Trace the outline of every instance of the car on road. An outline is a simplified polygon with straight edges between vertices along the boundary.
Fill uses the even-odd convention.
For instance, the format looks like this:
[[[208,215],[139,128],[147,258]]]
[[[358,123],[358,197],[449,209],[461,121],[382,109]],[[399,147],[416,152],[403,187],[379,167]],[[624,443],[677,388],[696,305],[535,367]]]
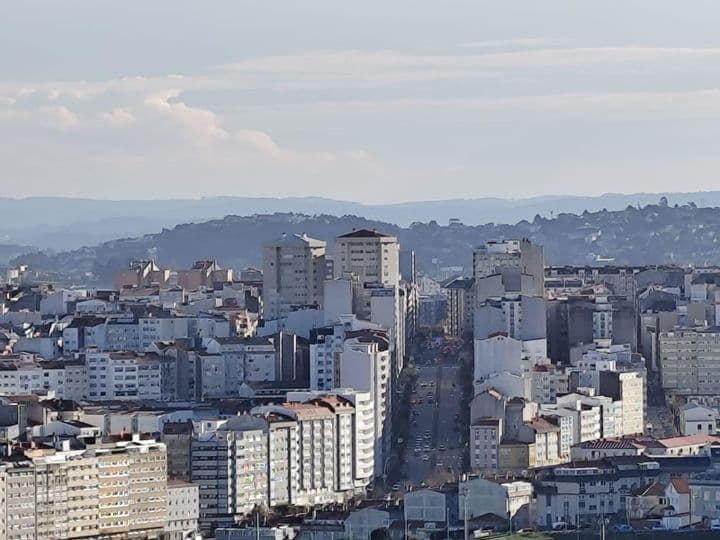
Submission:
[[[422,461],[424,462],[428,462],[430,458],[429,459],[429,455],[425,454],[422,457]]]
[[[617,524],[610,527],[613,532],[621,534],[630,533],[634,532],[634,531],[633,527],[628,524]]]
[[[441,451],[445,451],[446,449],[445,445],[444,444],[440,444],[439,446],[439,450]]]
[[[392,490],[395,491],[399,491],[401,486],[400,485],[399,483],[396,483],[392,485]]]

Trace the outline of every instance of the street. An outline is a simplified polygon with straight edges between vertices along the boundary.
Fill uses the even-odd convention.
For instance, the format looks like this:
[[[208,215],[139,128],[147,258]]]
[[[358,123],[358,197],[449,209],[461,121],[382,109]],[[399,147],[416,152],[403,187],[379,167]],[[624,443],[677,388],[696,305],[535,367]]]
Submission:
[[[418,376],[409,406],[410,416],[409,436],[402,461],[403,471],[406,486],[422,486],[424,481],[431,487],[457,478],[462,471],[462,441],[460,419],[460,409],[461,393],[458,377],[461,367],[457,364],[433,365],[418,365]]]

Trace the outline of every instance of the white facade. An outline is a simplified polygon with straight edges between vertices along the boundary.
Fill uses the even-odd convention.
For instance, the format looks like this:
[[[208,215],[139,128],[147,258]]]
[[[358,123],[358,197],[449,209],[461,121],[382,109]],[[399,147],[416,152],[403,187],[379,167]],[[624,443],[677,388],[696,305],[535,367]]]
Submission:
[[[488,378],[491,374],[505,371],[519,375],[529,371],[530,366],[528,361],[524,359],[522,351],[522,342],[501,334],[474,341],[474,379],[476,385]]]
[[[288,402],[305,402],[315,398],[336,395],[352,403],[355,409],[354,416],[353,450],[355,474],[355,487],[364,487],[371,482],[374,477],[382,475],[383,471],[375,471],[375,409],[372,397],[369,392],[362,392],[349,388],[336,388],[329,391],[298,391],[288,392],[286,398]]]
[[[717,432],[717,424],[718,414],[717,410],[706,407],[693,403],[689,403],[680,408],[679,417],[680,430],[682,435],[695,435],[700,434],[715,435]]]
[[[382,470],[391,435],[391,402],[392,394],[391,383],[392,379],[390,357],[387,342],[383,343],[375,338],[353,337],[345,341],[343,351],[340,357],[340,386],[352,388],[359,391],[370,393],[375,405],[375,471]]]
[[[161,372],[160,359],[154,355],[144,355],[132,352],[103,352],[87,351],[86,356],[88,386],[87,397],[92,401],[135,400],[158,400],[162,399],[161,382]]]
[[[361,330],[381,330],[380,325],[358,319],[353,314],[339,316],[341,318],[330,326],[316,329],[311,337],[310,352],[310,390],[329,390],[341,386],[340,377],[340,357],[343,351],[346,333]]]
[[[198,527],[199,507],[199,487],[195,484],[175,480],[168,481],[167,490],[167,523],[165,530],[168,540],[185,540],[193,537],[196,532]]]

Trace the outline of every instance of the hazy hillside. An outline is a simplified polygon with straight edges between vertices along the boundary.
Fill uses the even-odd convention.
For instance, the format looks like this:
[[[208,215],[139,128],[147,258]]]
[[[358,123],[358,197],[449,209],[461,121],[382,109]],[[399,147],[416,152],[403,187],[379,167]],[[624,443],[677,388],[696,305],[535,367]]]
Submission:
[[[90,245],[125,236],[138,236],[182,223],[219,219],[227,215],[246,215],[291,212],[312,215],[355,215],[405,226],[417,221],[426,222],[433,220],[446,224],[454,217],[469,225],[488,223],[513,223],[539,215],[550,218],[561,213],[579,213],[585,210],[620,210],[631,204],[635,206],[656,203],[663,194],[607,194],[596,197],[551,196],[512,200],[496,198],[461,199],[374,205],[312,197],[290,198],[262,198],[218,197],[189,200],[106,201],[85,199],[55,198],[0,199],[0,243],[30,245],[45,249],[64,250]],[[670,204],[683,204],[692,201],[701,206],[720,206],[720,191],[714,192],[665,194]]]
[[[254,215],[245,217],[233,216],[201,223],[181,225],[139,238],[116,240],[91,247],[49,255],[38,253],[19,257],[15,262],[28,262],[38,269],[66,274],[79,281],[86,281],[85,273],[91,272],[96,283],[107,284],[116,270],[125,266],[130,259],[153,257],[164,265],[182,269],[198,258],[216,258],[223,266],[235,268],[260,264],[262,243],[283,233],[303,232],[332,244],[333,237],[357,227],[374,228],[399,236],[402,251],[415,250],[420,270],[432,267],[432,259],[437,258],[439,265],[459,265],[470,268],[473,247],[489,239],[527,237],[545,246],[547,262],[554,264],[592,264],[599,257],[611,257],[621,264],[650,264],[669,263],[720,264],[720,208],[698,208],[693,205],[675,206],[649,205],[641,209],[630,207],[620,211],[586,212],[580,215],[562,214],[552,219],[537,217],[531,221],[521,221],[514,225],[489,224],[473,226],[461,224],[441,225],[435,222],[416,223],[404,228],[391,224],[353,216],[336,217],[327,215],[312,216],[297,214]]]

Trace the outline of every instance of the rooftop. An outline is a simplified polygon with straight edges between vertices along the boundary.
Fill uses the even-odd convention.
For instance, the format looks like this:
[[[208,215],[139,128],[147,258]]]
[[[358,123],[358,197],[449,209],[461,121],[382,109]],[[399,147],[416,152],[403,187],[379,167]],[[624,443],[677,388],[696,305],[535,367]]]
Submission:
[[[363,229],[358,229],[338,236],[337,238],[389,238],[392,236],[387,234],[379,232],[375,230]]]

